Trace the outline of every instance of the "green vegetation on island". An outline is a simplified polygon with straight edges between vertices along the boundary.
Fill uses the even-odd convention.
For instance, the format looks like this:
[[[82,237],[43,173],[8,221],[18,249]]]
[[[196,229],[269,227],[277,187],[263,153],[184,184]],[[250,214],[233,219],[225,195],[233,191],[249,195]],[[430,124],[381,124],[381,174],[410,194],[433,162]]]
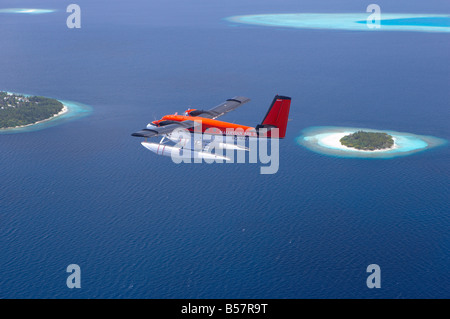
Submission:
[[[389,149],[394,145],[394,141],[391,135],[386,133],[378,132],[371,132],[359,131],[352,134],[347,135],[341,138],[340,141],[342,145],[360,150],[365,150],[372,151],[376,150]]]
[[[9,128],[31,124],[48,119],[57,114],[63,109],[63,104],[55,99],[39,96],[26,97],[22,95],[14,94],[9,94],[6,92],[0,92],[0,129]]]

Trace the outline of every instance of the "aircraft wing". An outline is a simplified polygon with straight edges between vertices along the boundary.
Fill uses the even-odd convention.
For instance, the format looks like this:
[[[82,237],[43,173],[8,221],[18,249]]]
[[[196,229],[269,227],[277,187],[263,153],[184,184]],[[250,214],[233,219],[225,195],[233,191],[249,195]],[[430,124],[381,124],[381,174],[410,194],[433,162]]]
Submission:
[[[197,116],[207,118],[215,119],[229,112],[234,110],[240,106],[250,101],[248,97],[237,96],[232,98],[231,98],[209,110],[197,110],[190,112],[191,116]]]
[[[250,99],[245,97],[240,96],[236,96],[236,97],[229,99],[222,103],[216,106],[209,110],[195,110],[190,113],[191,116],[197,117],[197,116],[205,118],[215,119],[229,112],[250,101]],[[132,134],[132,136],[141,137],[147,137],[147,138],[170,133],[177,128],[190,128],[194,127],[195,122],[190,120],[186,120],[178,123],[169,124],[164,126],[158,127],[149,127],[137,132]]]
[[[170,133],[176,129],[179,128],[183,128],[187,129],[193,127],[194,127],[195,123],[194,121],[187,120],[181,122],[167,125],[159,127],[155,126],[156,127],[147,128],[132,134],[132,136],[141,137],[147,137],[147,138]]]

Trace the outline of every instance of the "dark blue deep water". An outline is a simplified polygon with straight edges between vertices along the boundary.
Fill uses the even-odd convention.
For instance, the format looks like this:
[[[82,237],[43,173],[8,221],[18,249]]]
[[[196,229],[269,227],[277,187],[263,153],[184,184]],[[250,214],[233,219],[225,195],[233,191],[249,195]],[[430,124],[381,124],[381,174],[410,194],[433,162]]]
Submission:
[[[302,12],[366,12],[360,1],[325,1],[319,5],[316,1],[180,1],[77,1],[82,10],[82,29],[73,30],[66,28],[66,5],[61,1],[41,1],[38,8],[57,9],[55,13],[35,15],[0,13],[0,90],[43,95],[82,103],[93,107],[90,116],[30,133],[0,135],[0,298],[450,298],[450,258],[449,145],[405,157],[377,160],[336,158],[314,153],[294,142],[303,129],[312,126],[346,126],[393,130],[450,139],[449,122],[450,45],[448,33],[328,31],[287,29],[230,24],[222,18],[245,14]],[[293,97],[286,139],[280,142],[280,169],[275,175],[259,175],[259,164],[174,164],[169,158],[157,156],[143,148],[130,134],[165,114],[184,111],[188,107],[210,107],[238,94],[250,97],[253,101],[222,119],[252,125],[260,123],[273,96],[277,93]],[[450,13],[449,5],[439,0],[413,5],[408,1],[378,1],[385,12]],[[81,289],[66,288],[66,267],[73,262],[81,267]],[[367,265],[376,263],[381,267],[381,289],[366,288]],[[36,7],[35,1],[1,1],[2,8]]]

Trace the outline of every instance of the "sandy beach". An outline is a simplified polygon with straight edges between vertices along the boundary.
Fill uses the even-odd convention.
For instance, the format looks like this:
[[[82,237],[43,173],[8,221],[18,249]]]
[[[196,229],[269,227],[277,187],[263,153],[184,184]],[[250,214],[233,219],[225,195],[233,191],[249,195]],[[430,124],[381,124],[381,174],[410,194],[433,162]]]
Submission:
[[[17,126],[13,127],[3,128],[0,130],[8,130],[20,128],[31,126],[48,121],[52,120],[69,112],[69,108],[65,105],[63,103],[63,107],[59,113],[55,114],[51,117],[37,122],[25,125]]]
[[[393,137],[394,141],[394,145],[390,148],[378,150],[359,150],[355,148],[348,147],[341,144],[340,139],[345,136],[354,133],[352,130],[347,132],[343,132],[329,133],[319,134],[316,138],[319,145],[330,148],[337,149],[345,151],[350,151],[368,153],[384,152],[392,150],[398,148],[395,137]]]
[[[298,143],[315,152],[323,154],[341,157],[358,158],[390,158],[408,155],[448,143],[445,139],[434,137],[403,132],[375,130],[370,128],[364,128],[325,126],[319,126],[317,127],[311,127],[304,130],[302,135],[297,138]],[[390,148],[372,151],[368,150],[360,150],[342,145],[340,139],[345,136],[358,131],[377,132],[383,132],[391,135],[394,141],[394,145]]]

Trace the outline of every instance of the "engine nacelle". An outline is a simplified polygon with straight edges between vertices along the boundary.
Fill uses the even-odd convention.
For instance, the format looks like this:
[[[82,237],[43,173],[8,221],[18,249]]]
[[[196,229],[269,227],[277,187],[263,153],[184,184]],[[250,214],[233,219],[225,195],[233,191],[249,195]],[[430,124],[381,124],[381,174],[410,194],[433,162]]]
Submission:
[[[184,112],[185,117],[186,116],[194,116],[190,114],[192,113],[190,112],[196,111],[196,109],[192,109],[190,108],[188,109]]]

